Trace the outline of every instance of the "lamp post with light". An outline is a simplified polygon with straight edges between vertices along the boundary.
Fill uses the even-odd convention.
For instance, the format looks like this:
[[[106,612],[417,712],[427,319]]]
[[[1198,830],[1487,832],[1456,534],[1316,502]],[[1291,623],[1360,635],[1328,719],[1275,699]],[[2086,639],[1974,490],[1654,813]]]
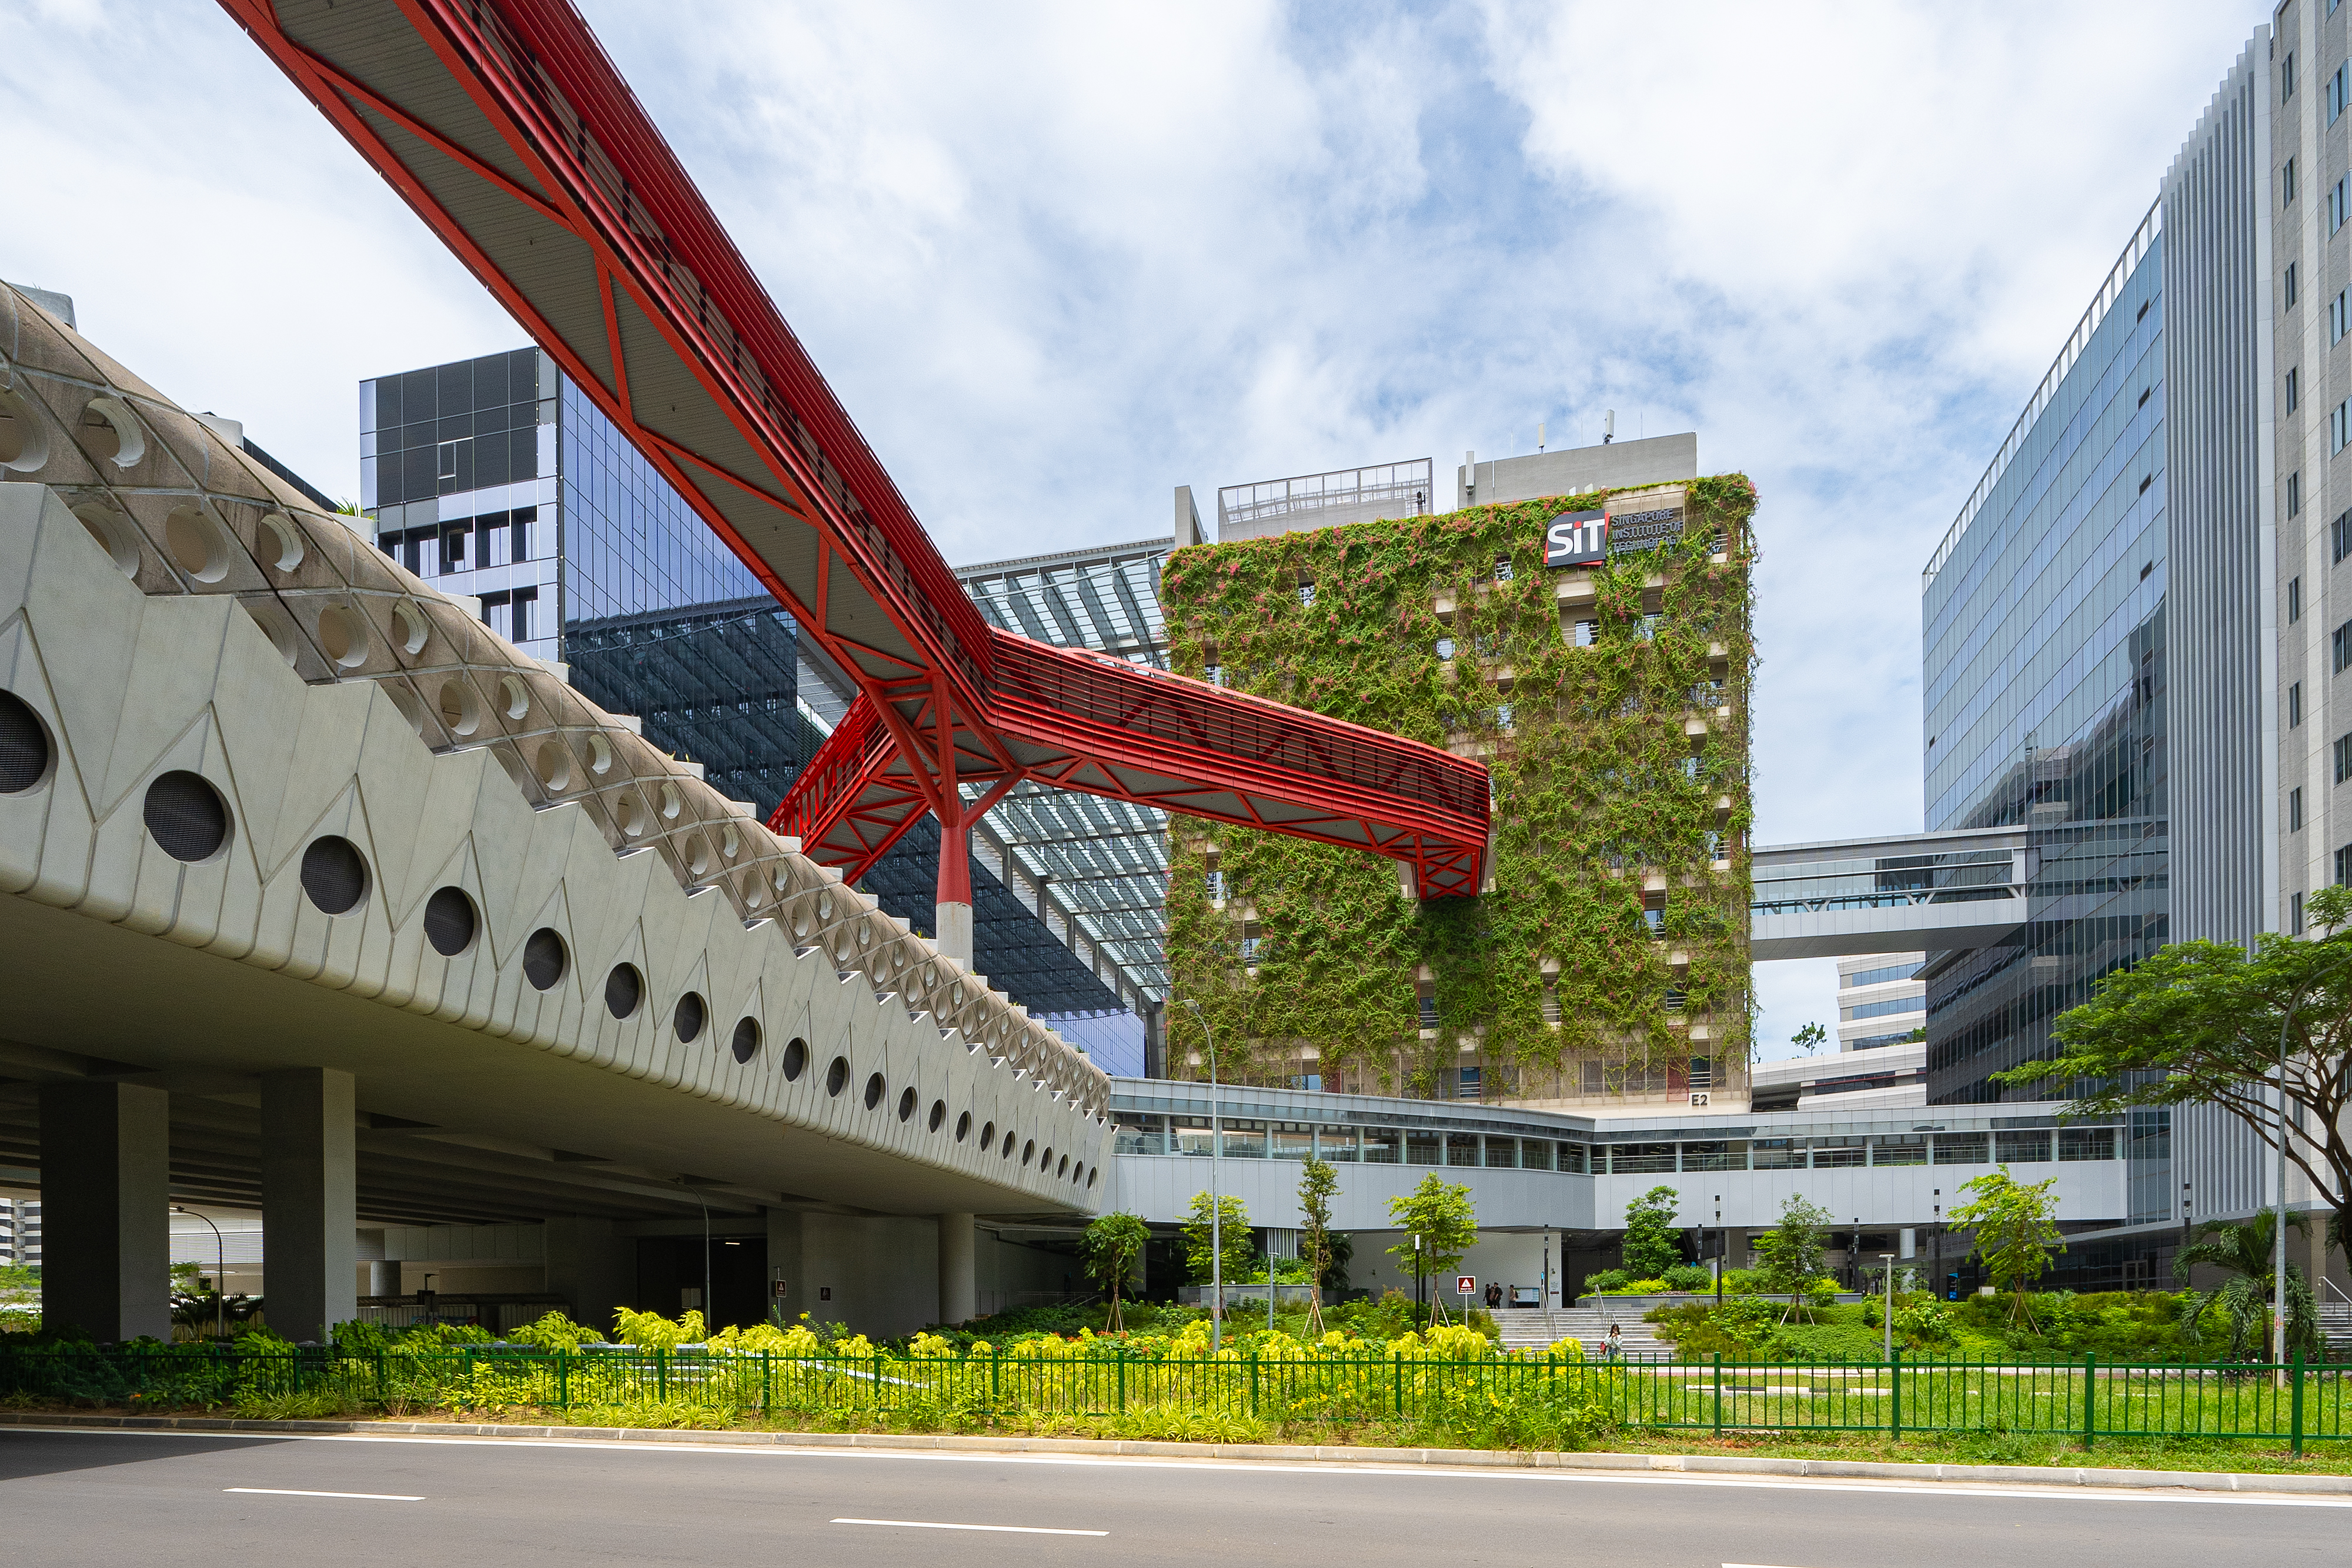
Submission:
[[[216,1309],[215,1339],[226,1339],[225,1322],[226,1272],[225,1266],[225,1240],[216,1224],[207,1217],[178,1205],[173,1205],[172,1211],[200,1219],[213,1230],[216,1240],[216,1269],[214,1281]]]

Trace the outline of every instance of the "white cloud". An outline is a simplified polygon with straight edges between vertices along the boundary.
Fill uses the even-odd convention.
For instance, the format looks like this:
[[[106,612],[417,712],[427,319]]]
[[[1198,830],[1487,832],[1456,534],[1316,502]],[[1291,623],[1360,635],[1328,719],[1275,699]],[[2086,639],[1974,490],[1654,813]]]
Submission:
[[[1607,407],[1625,432],[1698,428],[1705,465],[1748,471],[1763,495],[1757,751],[1761,837],[1781,841],[1919,825],[1917,570],[2151,197],[2162,171],[2263,9],[2179,0],[2103,5],[1531,5],[1410,8],[836,5],[764,0],[650,9],[591,0],[605,44],[952,560],[1154,534],[1166,528],[1169,490],[1408,457],[1527,450],[1542,418],[1555,446],[1593,438]],[[74,293],[90,333],[178,398],[245,419],[253,436],[337,495],[356,490],[355,381],[513,344],[520,331],[214,4],[0,3],[0,130],[10,151],[0,275]],[[1813,1016],[1801,971],[1763,980],[1769,1041]]]

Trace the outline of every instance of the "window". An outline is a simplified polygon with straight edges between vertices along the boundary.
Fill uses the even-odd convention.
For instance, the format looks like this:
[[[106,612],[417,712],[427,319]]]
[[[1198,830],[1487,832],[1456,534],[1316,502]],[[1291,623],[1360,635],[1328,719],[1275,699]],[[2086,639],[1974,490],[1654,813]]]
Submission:
[[[2296,56],[2291,52],[2281,61],[2279,71],[2281,85],[2281,101],[2284,102],[2292,98],[2296,86]]]
[[[2347,664],[2352,664],[2352,621],[2338,626],[2332,634],[2332,673],[2342,673]]]
[[[2063,1128],[2058,1131],[2058,1158],[2061,1162],[2113,1160],[2116,1157],[2115,1146],[2116,1129],[2112,1127]]]
[[[2341,562],[2347,554],[2352,554],[2352,510],[2337,517],[2331,527],[2332,562]]]
[[[1497,556],[1495,565],[1494,580],[1499,583],[1512,580],[1512,563],[1508,556]]]
[[[1211,664],[1204,667],[1204,680],[1212,685],[1221,687],[1224,685],[1224,670],[1221,664]]]
[[[2352,778],[2352,734],[2337,737],[2333,746],[2334,769],[2334,782],[2339,785]]]
[[[2331,345],[2342,340],[2347,329],[2347,296],[2352,296],[2352,291],[2340,290],[2330,305],[2329,326],[2329,340]]]
[[[1225,876],[1221,870],[1209,872],[1206,875],[1206,896],[1213,901],[1222,901],[1226,897]]]
[[[2303,790],[2299,786],[2290,791],[2288,805],[2289,831],[2299,831],[2304,828]]]
[[[2289,686],[2287,706],[2289,728],[2299,727],[2303,721],[2303,707],[2301,684],[2297,681]]]
[[[2284,305],[2291,307],[2296,303],[2298,293],[2298,273],[2296,264],[2290,263],[2283,276]]]
[[[2352,885],[2352,844],[2336,849],[2334,855],[2334,883],[2340,886]]]
[[[2299,892],[2291,895],[2290,905],[2289,935],[2302,935],[2304,928],[2304,915],[2303,912],[2304,895]]]
[[[1596,644],[1598,638],[1599,622],[1591,620],[1580,620],[1573,623],[1573,645],[1579,647],[1591,647]]]
[[[1504,704],[1497,706],[1495,711],[1497,727],[1506,731],[1514,729],[1514,709],[1512,705]]]
[[[1297,590],[1299,601],[1303,607],[1310,607],[1314,604],[1316,585],[1311,581],[1303,581],[1298,584]]]
[[[2299,404],[2299,368],[2290,368],[2286,373],[2284,382],[2285,412],[2293,413]],[[2342,416],[2342,409],[2340,404],[2336,413],[2339,423]]]
[[[2352,197],[2352,176],[2341,177],[2329,191],[2327,204],[2327,229],[2330,236],[2343,226],[2347,216],[2348,197]]]
[[[1441,661],[1453,659],[1455,655],[1456,644],[1452,638],[1442,637],[1437,640],[1435,646],[1436,654]]]
[[[2352,400],[2337,403],[2330,415],[2330,455],[2341,452],[2352,436]],[[2289,391],[2291,401],[2294,390],[2293,377],[2290,377]]]
[[[2326,90],[2326,122],[2332,126],[2341,115],[2345,108],[2347,85],[2347,67],[2341,63],[2329,79]]]
[[[2290,580],[2288,588],[2288,618],[2290,624],[2299,621],[2302,612],[2302,598],[2300,589],[2300,579],[2298,575]]]
[[[2291,156],[2281,168],[2280,185],[2282,193],[2282,206],[2291,205],[2295,199],[2296,188],[2296,162]]]
[[[2286,510],[2289,517],[2299,516],[2302,503],[2299,470],[2288,476],[2286,484]]]
[[[2048,1130],[2000,1131],[1994,1134],[1995,1164],[2046,1163],[2051,1161],[2052,1133]]]
[[[1916,978],[1923,966],[1916,964],[1907,963],[1854,972],[1843,977],[1840,984],[1847,988]]]

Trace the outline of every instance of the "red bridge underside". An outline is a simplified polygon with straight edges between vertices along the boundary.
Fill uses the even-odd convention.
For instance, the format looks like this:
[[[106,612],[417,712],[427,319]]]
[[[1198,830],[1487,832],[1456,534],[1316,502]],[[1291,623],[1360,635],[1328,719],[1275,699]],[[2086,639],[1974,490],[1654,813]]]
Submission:
[[[223,5],[687,499],[862,691],[848,717],[800,777],[774,824],[854,881],[927,810],[943,824],[939,897],[969,904],[969,825],[1022,779],[1360,849],[1408,864],[1421,897],[1475,894],[1486,870],[1489,791],[1485,768],[1419,743],[1129,664],[1016,636],[986,624],[587,26],[563,0],[222,0]]]

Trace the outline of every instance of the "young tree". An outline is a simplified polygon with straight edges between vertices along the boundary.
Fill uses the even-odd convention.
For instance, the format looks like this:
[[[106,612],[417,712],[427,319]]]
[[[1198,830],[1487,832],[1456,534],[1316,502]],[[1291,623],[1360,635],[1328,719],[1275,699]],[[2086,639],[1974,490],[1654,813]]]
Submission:
[[[1783,1322],[1796,1314],[1811,1282],[1821,1276],[1827,1228],[1833,1218],[1828,1210],[1796,1194],[1785,1200],[1780,1224],[1751,1244],[1760,1260],[1759,1270],[1766,1286],[1775,1293],[1788,1293],[1791,1306]]]
[[[2207,1309],[2219,1303],[2230,1326],[2229,1359],[2235,1361],[2255,1360],[2264,1354],[2270,1312],[2273,1310],[2275,1211],[2264,1208],[2242,1225],[2210,1221],[2199,1228],[2200,1240],[2178,1250],[2173,1266],[2176,1278],[2187,1285],[2193,1267],[2205,1264],[2224,1270],[2228,1277],[2197,1299],[2187,1315],[2192,1335],[2201,1337],[2201,1320]],[[2324,1359],[2326,1348],[2314,1294],[2300,1268],[2290,1262],[2287,1271],[2286,1342],[2289,1354],[2300,1349],[2307,1359]],[[2303,1214],[2289,1214],[2290,1227],[2308,1233],[2308,1218]]]
[[[1626,1211],[1626,1231],[1622,1249],[1624,1269],[1635,1280],[1654,1280],[1663,1277],[1666,1270],[1683,1261],[1681,1234],[1674,1224],[1679,1197],[1675,1187],[1660,1185],[1629,1203]]]
[[[1813,1054],[1827,1040],[1827,1033],[1823,1026],[1816,1021],[1809,1021],[1798,1029],[1790,1037],[1790,1043],[1800,1048],[1808,1055]]]
[[[1389,1199],[1390,1218],[1407,1234],[1404,1239],[1386,1249],[1409,1269],[1415,1263],[1414,1238],[1419,1237],[1419,1265],[1431,1277],[1441,1277],[1456,1270],[1477,1238],[1474,1207],[1468,1186],[1443,1183],[1434,1173],[1430,1173],[1412,1193]]]
[[[2065,1251],[2063,1235],[2053,1219],[2059,1203],[2053,1191],[2056,1177],[2031,1185],[2014,1182],[2005,1166],[1963,1184],[1959,1192],[1974,1196],[1971,1201],[1952,1209],[1948,1221],[1955,1229],[1972,1229],[1974,1253],[1984,1260],[1997,1287],[2007,1286],[2013,1291],[2012,1326],[2029,1326],[2026,1289],[2053,1265],[2052,1250]]]
[[[1222,1251],[1222,1275],[1228,1284],[1246,1275],[1255,1256],[1244,1204],[1237,1197],[1224,1196],[1216,1202],[1217,1249]],[[1212,1211],[1210,1195],[1205,1191],[1196,1193],[1182,1231],[1188,1271],[1196,1283],[1206,1285],[1213,1281]],[[1213,1303],[1212,1311],[1222,1316],[1223,1301]]]
[[[2135,967],[2108,973],[2091,1000],[2060,1016],[2053,1029],[2061,1054],[1995,1076],[2003,1083],[2073,1085],[2074,1113],[2107,1114],[2138,1105],[2216,1104],[2242,1122],[2274,1150],[2281,1026],[2287,1024],[2286,1098],[2295,1113],[2288,1117],[2286,1155],[2336,1216],[2337,1233],[2352,1228],[2352,889],[2327,886],[2308,894],[2305,916],[2327,936],[2313,942],[2268,932],[2258,936],[2252,956],[2237,945],[2201,941],[2173,944]]]
[[[1323,1276],[1330,1265],[1330,1202],[1338,1191],[1337,1168],[1318,1157],[1310,1156],[1303,1166],[1298,1196],[1304,1223],[1300,1237],[1300,1256],[1306,1266],[1310,1287],[1308,1297],[1308,1333],[1318,1338],[1325,1330],[1319,1305]]]
[[[1121,1291],[1149,1240],[1149,1227],[1137,1216],[1122,1212],[1101,1215],[1087,1227],[1081,1239],[1081,1252],[1087,1275],[1105,1285],[1109,1294],[1109,1311],[1106,1325],[1108,1332],[1123,1332]]]

